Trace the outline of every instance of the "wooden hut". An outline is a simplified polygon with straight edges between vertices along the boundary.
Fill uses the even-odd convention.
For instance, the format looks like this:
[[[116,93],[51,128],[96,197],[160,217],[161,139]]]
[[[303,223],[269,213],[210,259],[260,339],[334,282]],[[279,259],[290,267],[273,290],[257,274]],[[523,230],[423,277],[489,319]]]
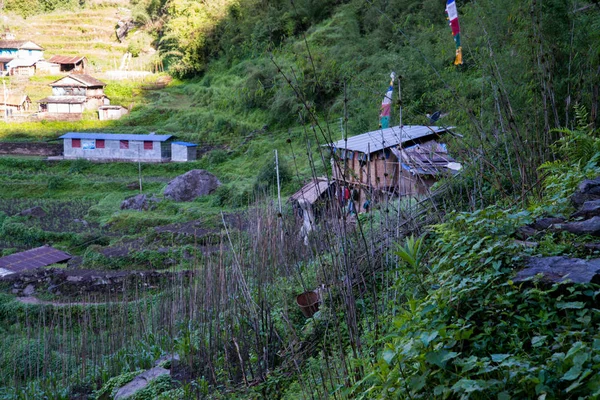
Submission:
[[[436,142],[441,136],[447,132],[448,128],[433,126],[397,126],[369,132],[328,144],[332,152],[332,178],[339,183],[340,189],[351,195],[346,195],[345,201],[353,203],[354,210],[362,213],[381,192],[403,196],[412,196],[426,193],[428,189],[438,178],[440,174],[449,173],[459,168],[454,160],[450,158],[444,145]]]

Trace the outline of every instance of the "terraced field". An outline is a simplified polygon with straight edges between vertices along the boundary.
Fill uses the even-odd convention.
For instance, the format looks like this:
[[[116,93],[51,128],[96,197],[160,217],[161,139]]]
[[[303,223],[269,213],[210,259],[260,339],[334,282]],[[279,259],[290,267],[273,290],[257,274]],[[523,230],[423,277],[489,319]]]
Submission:
[[[11,15],[6,24],[17,40],[29,39],[45,48],[45,58],[49,59],[53,55],[85,55],[90,63],[90,72],[96,74],[120,67],[122,58],[135,34],[131,34],[122,43],[117,40],[115,32],[118,21],[130,17],[130,10],[123,7],[117,7],[116,3],[94,5],[93,8],[73,12],[69,11],[58,11],[50,14],[38,15],[24,19],[17,16]],[[143,52],[139,58],[134,58],[128,69],[147,69],[151,55]]]

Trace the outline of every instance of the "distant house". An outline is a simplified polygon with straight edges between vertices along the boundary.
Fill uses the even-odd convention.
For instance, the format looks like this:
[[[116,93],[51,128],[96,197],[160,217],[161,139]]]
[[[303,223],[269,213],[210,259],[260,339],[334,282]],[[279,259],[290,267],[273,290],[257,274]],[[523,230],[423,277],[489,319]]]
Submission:
[[[0,40],[0,57],[8,57],[22,59],[32,59],[36,61],[42,59],[43,59],[43,48],[33,42],[26,40]]]
[[[41,112],[58,113],[81,113],[86,109],[95,109],[100,106],[110,104],[110,101],[104,92],[105,83],[85,74],[71,74],[50,84],[53,93],[52,96],[47,97],[38,101]]]
[[[6,115],[10,116],[14,113],[20,113],[24,112],[29,111],[31,104],[31,100],[27,95],[21,94],[10,94],[5,97],[1,92],[0,94],[0,113],[3,117],[5,115],[4,110],[8,110],[7,111]]]
[[[74,74],[86,74],[88,62],[86,56],[68,56],[54,55],[47,61],[50,63],[55,64],[59,66],[59,72],[70,72]]]
[[[448,154],[445,145],[434,142],[449,130],[447,128],[432,126],[413,126],[397,126],[373,131],[328,144],[332,151],[332,176],[342,191],[349,194],[341,197],[347,202],[353,202],[356,211],[365,211],[364,206],[378,193],[385,192],[401,196],[412,196],[427,193],[429,187],[444,173],[452,173],[460,168],[460,164],[456,163]]]
[[[99,119],[102,120],[115,120],[120,119],[124,115],[125,115],[130,111],[124,107],[117,105],[106,105],[98,107]]]
[[[196,160],[197,154],[197,145],[192,143],[177,141],[179,142],[172,142],[171,149],[172,161],[182,161],[180,162],[188,161],[192,161]]]
[[[168,141],[173,136],[169,135],[158,135],[95,133],[82,133],[73,132],[60,136],[63,140],[64,148],[64,159],[73,159],[82,158],[91,160],[118,161],[129,161],[162,162],[169,161],[171,157],[171,145]]]
[[[15,58],[6,64],[9,75],[16,76],[34,76],[36,71],[36,66],[37,60],[33,59],[25,59]]]

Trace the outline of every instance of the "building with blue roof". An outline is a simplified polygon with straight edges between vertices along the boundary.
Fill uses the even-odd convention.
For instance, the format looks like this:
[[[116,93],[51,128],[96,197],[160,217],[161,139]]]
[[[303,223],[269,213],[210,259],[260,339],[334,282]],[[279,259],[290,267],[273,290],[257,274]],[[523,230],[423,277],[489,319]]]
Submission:
[[[172,161],[183,162],[188,161],[192,161],[196,160],[197,154],[197,145],[193,143],[178,141],[176,141],[171,143],[172,155]]]
[[[171,141],[172,135],[136,134],[94,133],[85,133],[71,132],[59,137],[63,139],[64,149],[63,155],[65,159],[76,159],[80,158],[92,160],[107,161],[132,161],[155,162],[167,162],[171,160]]]

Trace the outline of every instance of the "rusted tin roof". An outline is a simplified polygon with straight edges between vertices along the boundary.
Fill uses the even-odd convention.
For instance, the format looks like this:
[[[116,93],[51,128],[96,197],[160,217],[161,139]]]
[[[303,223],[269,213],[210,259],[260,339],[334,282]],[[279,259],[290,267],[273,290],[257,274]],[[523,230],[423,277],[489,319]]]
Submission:
[[[60,262],[69,260],[72,256],[67,253],[61,251],[49,246],[44,246],[0,258],[0,269],[14,273],[43,267]]]
[[[70,56],[54,55],[47,61],[51,63],[64,64],[76,64],[80,62],[84,59],[85,59],[85,56]]]
[[[443,173],[457,171],[450,167],[457,162],[451,157],[450,158],[445,145],[433,141],[424,143],[400,150],[395,148],[392,150],[399,160],[403,169],[408,171],[415,175],[430,175],[434,176]]]

